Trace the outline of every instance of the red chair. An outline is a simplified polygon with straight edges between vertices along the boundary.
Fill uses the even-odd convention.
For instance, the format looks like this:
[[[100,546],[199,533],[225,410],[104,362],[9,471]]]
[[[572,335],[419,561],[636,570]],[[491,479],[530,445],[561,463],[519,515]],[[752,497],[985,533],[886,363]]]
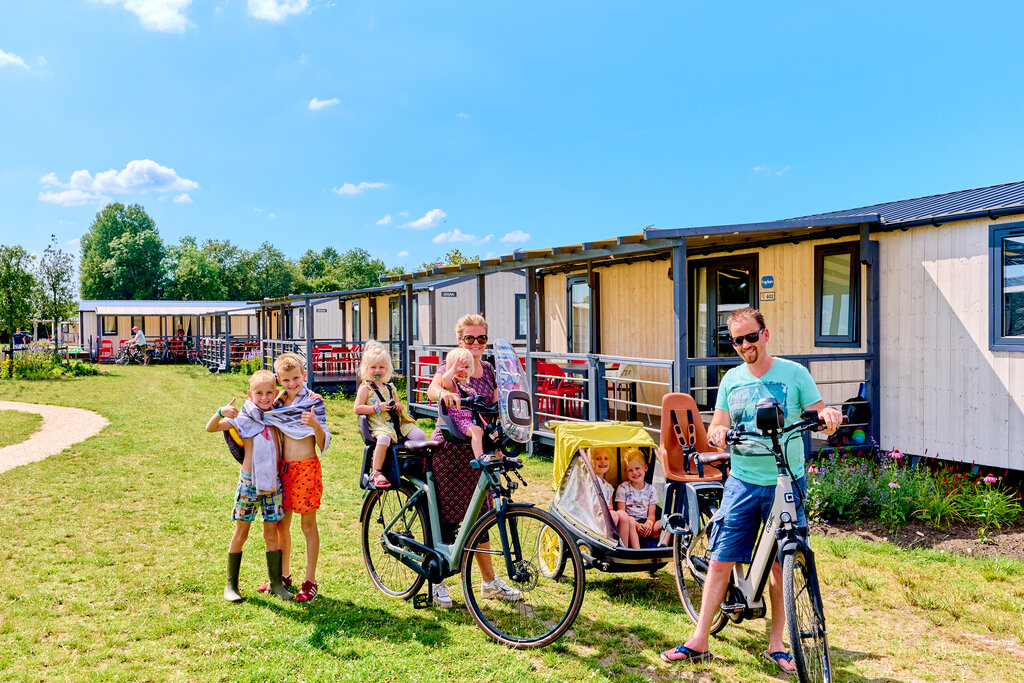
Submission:
[[[328,369],[329,363],[332,359],[331,355],[332,347],[330,344],[313,345],[313,358],[312,363],[313,371],[317,372],[333,374],[333,368]]]
[[[560,416],[573,417],[582,417],[582,400],[585,389],[584,385],[568,380],[563,369],[556,364],[538,361],[538,374],[543,376],[544,383],[538,383],[538,393],[543,397],[543,404],[546,408],[541,411]],[[563,413],[563,400],[565,404],[565,409]]]
[[[98,350],[97,363],[102,363],[111,364],[113,361],[113,345],[111,340],[102,340]]]
[[[434,403],[426,397],[426,392],[440,363],[440,357],[437,355],[424,355],[416,357],[417,364],[415,397],[417,402],[425,402],[432,405]]]
[[[177,360],[177,359],[185,357],[186,353],[184,342],[182,337],[172,337],[167,340],[167,347],[168,349],[167,354],[169,358]]]

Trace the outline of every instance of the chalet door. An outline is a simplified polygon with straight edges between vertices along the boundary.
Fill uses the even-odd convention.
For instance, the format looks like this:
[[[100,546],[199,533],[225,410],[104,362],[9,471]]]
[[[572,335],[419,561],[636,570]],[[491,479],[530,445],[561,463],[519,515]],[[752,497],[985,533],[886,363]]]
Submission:
[[[736,354],[731,344],[727,321],[732,312],[741,308],[757,306],[757,255],[745,255],[736,257],[693,262],[690,271],[691,313],[690,328],[690,358],[735,358]],[[712,410],[717,393],[715,388],[729,366],[709,366],[696,366],[692,383],[692,387],[713,387],[709,389],[695,389],[692,393],[701,410]]]

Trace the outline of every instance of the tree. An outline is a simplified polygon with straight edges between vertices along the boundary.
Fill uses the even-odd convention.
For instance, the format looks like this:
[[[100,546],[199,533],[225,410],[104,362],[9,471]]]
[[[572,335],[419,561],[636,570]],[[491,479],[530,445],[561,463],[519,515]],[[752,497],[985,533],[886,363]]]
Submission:
[[[458,265],[465,263],[474,263],[480,260],[479,255],[467,256],[463,255],[459,249],[455,248],[446,253],[443,257],[440,257],[434,261],[428,261],[421,264],[420,270],[428,271],[435,267]]]
[[[310,282],[314,281],[331,273],[342,265],[342,258],[333,247],[326,247],[320,254],[313,250],[308,250],[299,260],[298,264],[303,277]]]
[[[153,221],[141,206],[134,204],[127,207],[119,203],[111,203],[99,212],[81,243],[82,253],[80,270],[81,296],[86,299],[129,299],[156,298],[159,294],[163,277],[162,263],[164,248]]]
[[[295,283],[301,276],[296,266],[286,258],[282,252],[268,242],[264,242],[258,250],[247,255],[242,261],[242,266],[245,270],[247,287],[244,291],[246,299],[277,298],[293,293]]]
[[[51,243],[44,251],[36,271],[36,305],[39,318],[53,320],[51,335],[54,340],[53,351],[56,356],[58,350],[58,321],[69,318],[77,311],[77,304],[73,285],[74,279],[73,255],[58,248],[56,236],[51,234]]]
[[[165,298],[175,300],[217,300],[226,298],[226,272],[221,270],[208,252],[200,248],[193,237],[184,236],[179,245],[173,245],[167,249],[165,261],[166,281],[164,289]]]
[[[27,327],[31,321],[33,292],[37,286],[32,271],[33,258],[21,246],[12,246],[0,245],[0,331],[10,335],[10,352],[12,360],[14,348],[13,334],[18,328]]]
[[[339,290],[351,290],[379,286],[380,282],[379,277],[387,271],[386,265],[379,259],[375,259],[366,251],[360,248],[353,248],[341,255],[339,267],[335,270],[334,275],[339,285]]]

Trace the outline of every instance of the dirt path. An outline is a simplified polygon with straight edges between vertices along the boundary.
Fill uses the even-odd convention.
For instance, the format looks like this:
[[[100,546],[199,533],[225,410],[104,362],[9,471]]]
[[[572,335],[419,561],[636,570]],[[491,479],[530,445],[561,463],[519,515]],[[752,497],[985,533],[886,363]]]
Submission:
[[[23,442],[0,448],[0,474],[18,466],[42,460],[61,451],[98,433],[109,424],[108,420],[95,412],[82,409],[56,406],[5,401],[0,401],[0,410],[14,410],[38,414],[43,418],[42,427]]]

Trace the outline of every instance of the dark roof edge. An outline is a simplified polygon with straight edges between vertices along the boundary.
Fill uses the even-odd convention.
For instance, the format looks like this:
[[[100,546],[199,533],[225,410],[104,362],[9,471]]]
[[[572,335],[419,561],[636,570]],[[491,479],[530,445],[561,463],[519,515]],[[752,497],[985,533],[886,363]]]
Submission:
[[[866,223],[880,223],[880,215],[876,213],[861,214],[823,219],[790,219],[753,223],[697,227],[689,228],[649,229],[645,231],[645,239],[660,238],[673,238],[700,235],[718,234],[740,232],[755,232],[763,230],[772,230],[808,227],[825,227]]]
[[[992,220],[1006,216],[1024,214],[1024,203],[1011,206],[979,210],[900,221],[887,221],[882,225],[901,229],[925,225],[937,226],[945,223],[982,218],[988,218]]]

